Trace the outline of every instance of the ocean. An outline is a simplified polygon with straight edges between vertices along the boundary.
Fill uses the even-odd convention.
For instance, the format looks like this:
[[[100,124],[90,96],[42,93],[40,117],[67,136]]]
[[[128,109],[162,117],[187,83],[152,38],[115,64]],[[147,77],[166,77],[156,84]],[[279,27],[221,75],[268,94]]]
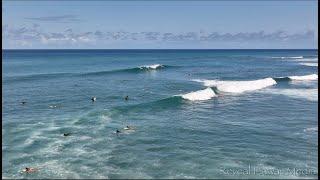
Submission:
[[[4,50],[2,65],[2,178],[193,178],[316,178],[318,174],[318,57],[317,50]],[[26,166],[38,169],[33,173],[21,172]],[[92,102],[91,97],[96,97],[96,101]],[[133,129],[125,130],[130,125]]]

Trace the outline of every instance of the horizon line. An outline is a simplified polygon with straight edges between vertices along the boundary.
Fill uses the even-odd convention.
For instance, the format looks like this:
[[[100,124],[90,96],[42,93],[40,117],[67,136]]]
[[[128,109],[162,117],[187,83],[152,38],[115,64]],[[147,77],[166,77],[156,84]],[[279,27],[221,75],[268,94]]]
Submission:
[[[75,49],[76,48],[56,49],[51,48],[45,49],[46,48],[40,49],[18,49],[12,48],[14,49],[2,49],[3,51],[10,50],[318,50],[318,48],[281,48],[244,48],[234,49],[236,48],[225,48],[227,49],[221,48],[212,49],[198,48],[189,48],[185,49],[181,48],[173,49],[175,48],[164,49],[166,48],[156,49],[137,49],[127,48],[120,49],[122,48],[108,49],[99,48],[95,49]]]

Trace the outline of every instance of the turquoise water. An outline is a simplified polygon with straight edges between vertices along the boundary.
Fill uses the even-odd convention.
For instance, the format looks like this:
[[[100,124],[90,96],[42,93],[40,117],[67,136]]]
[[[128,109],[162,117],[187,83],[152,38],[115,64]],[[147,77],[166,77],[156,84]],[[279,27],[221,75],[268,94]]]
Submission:
[[[4,50],[2,65],[3,65],[2,164],[2,178],[9,178],[291,178],[318,177],[318,157],[318,110],[318,55],[316,50],[15,50]],[[24,167],[38,168],[37,172],[28,174],[21,172]],[[126,125],[133,126],[135,130],[128,131],[123,129]],[[94,102],[90,102],[93,95],[98,99]],[[124,96],[129,96],[128,101],[124,100]],[[64,138],[63,133],[71,133]],[[122,133],[116,134],[117,128]]]

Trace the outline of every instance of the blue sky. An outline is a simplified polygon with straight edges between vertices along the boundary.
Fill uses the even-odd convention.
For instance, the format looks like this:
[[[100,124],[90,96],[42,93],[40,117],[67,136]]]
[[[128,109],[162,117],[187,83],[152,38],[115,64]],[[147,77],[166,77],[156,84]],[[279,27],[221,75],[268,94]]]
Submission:
[[[55,48],[63,49],[69,48],[136,49],[144,48],[149,49],[185,48],[197,49],[201,48],[214,49],[268,48],[317,48],[318,37],[317,18],[318,11],[317,1],[285,1],[148,1],[55,1],[3,1],[3,20],[2,27],[3,47],[9,49],[24,48],[22,49]]]

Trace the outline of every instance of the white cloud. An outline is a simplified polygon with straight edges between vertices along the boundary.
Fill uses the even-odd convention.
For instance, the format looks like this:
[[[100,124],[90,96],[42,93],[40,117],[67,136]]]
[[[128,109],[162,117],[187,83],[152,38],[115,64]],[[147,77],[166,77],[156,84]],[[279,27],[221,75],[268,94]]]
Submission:
[[[40,30],[40,26],[33,23],[31,27],[22,27],[16,28],[6,25],[2,25],[2,35],[4,42],[4,47],[7,44],[14,44],[18,46],[32,46],[32,44],[42,44],[47,45],[51,44],[66,45],[71,45],[88,44],[118,42],[128,41],[135,42],[186,42],[221,42],[226,43],[230,42],[235,43],[266,42],[280,42],[278,43],[296,41],[307,41],[311,43],[316,42],[315,37],[315,32],[311,30],[301,33],[289,34],[284,31],[280,31],[268,33],[263,31],[257,32],[241,32],[232,34],[228,33],[209,32],[207,33],[203,31],[197,32],[176,33],[166,32],[168,33],[152,32],[127,32],[123,31],[111,32],[106,32],[95,30],[97,31],[76,33],[70,28],[60,32],[44,32]]]

